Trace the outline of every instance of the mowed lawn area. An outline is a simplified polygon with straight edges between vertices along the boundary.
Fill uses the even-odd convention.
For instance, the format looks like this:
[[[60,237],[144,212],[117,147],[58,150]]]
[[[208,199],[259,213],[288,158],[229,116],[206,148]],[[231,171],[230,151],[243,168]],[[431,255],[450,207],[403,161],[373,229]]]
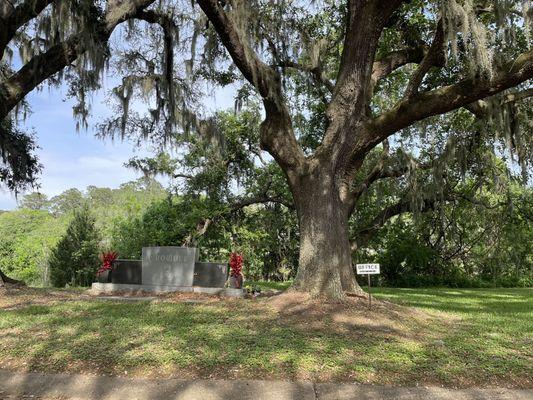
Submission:
[[[192,378],[273,379],[356,382],[401,385],[443,385],[449,387],[484,386],[533,387],[533,289],[374,289],[377,300],[370,311],[364,300],[354,300],[342,305],[313,301],[302,295],[289,293],[268,298],[248,299],[222,299],[184,295],[165,296],[149,302],[128,302],[97,299],[80,290],[0,289],[0,368],[35,371]]]

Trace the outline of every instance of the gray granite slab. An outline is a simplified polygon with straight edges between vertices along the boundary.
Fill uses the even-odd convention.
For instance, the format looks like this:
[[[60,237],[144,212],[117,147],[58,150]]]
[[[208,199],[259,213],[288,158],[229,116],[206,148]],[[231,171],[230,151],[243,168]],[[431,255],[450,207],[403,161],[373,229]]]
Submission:
[[[225,286],[228,276],[228,263],[222,263],[197,262],[196,261],[195,265],[193,285],[198,286],[205,287],[222,288]]]
[[[162,247],[143,247],[142,252],[142,285],[158,285],[184,287],[193,286],[194,274],[194,267],[198,257],[198,249],[173,246],[166,246]]]
[[[246,289],[222,288],[196,287],[191,286],[189,287],[182,287],[163,285],[132,285],[124,284],[102,283],[93,283],[90,291],[94,294],[120,292],[136,292],[140,291],[154,293],[167,293],[171,292],[188,293],[194,293],[216,295],[227,297],[243,297],[246,293]]]
[[[113,263],[111,274],[111,283],[124,284],[142,284],[142,264],[141,260],[134,260],[116,259]]]

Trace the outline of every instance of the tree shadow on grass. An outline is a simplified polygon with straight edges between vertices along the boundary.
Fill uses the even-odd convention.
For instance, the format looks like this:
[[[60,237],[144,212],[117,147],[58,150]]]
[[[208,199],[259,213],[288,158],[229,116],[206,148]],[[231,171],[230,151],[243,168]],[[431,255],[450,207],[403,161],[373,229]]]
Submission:
[[[228,370],[233,368],[251,377],[265,376],[298,379],[298,364],[307,362],[309,368],[319,367],[321,355],[329,358],[351,345],[344,334],[326,331],[323,327],[286,323],[274,313],[261,307],[257,310],[252,307],[238,312],[231,308],[205,305],[160,304],[75,303],[66,305],[34,306],[8,312],[16,315],[16,321],[27,321],[18,339],[19,343],[31,357],[28,363],[29,369],[44,371],[91,371],[107,374],[120,374],[124,369],[134,371],[148,367],[153,369],[163,367],[158,373],[164,374],[192,368],[196,376],[205,377],[213,376],[222,377],[228,376]],[[391,333],[390,327],[371,326],[367,328],[359,327],[359,345],[365,344],[364,332],[372,330]],[[34,341],[35,328],[47,332],[45,339]],[[260,315],[254,315],[253,311],[260,311]]]
[[[16,326],[19,330],[18,337],[1,335],[0,346],[10,355],[26,363],[14,367],[43,372],[91,373],[101,375],[123,375],[189,378],[274,379],[385,383],[390,384],[441,383],[454,386],[457,375],[464,374],[467,382],[478,385],[492,382],[495,371],[485,372],[483,368],[500,367],[504,372],[498,376],[504,377],[524,364],[498,359],[491,361],[490,354],[474,354],[483,350],[479,341],[473,340],[472,335],[479,331],[477,327],[456,321],[447,324],[435,319],[417,318],[415,314],[392,313],[385,319],[362,308],[335,319],[335,306],[325,314],[315,314],[304,304],[298,315],[273,310],[262,303],[247,300],[202,304],[190,304],[163,302],[142,303],[96,302],[72,302],[37,305],[6,311],[0,317],[0,333]],[[523,377],[527,370],[517,374]],[[46,334],[37,338],[39,332]]]

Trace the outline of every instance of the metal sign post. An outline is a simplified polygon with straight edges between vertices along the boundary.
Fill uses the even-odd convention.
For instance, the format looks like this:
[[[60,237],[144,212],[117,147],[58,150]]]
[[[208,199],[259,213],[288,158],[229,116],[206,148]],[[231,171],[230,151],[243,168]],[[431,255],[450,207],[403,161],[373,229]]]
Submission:
[[[371,306],[371,280],[370,275],[375,274],[379,274],[380,272],[380,264],[356,264],[356,268],[357,272],[358,275],[362,275],[366,274],[368,279],[368,287],[369,305],[369,309]]]
[[[369,308],[371,308],[371,283],[370,274],[367,274],[368,280],[368,287],[369,303]]]

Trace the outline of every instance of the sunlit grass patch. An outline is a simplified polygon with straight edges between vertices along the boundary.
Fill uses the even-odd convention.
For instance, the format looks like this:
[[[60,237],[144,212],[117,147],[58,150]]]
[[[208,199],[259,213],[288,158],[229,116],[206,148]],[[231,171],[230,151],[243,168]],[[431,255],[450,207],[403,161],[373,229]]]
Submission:
[[[533,297],[530,289],[475,290],[451,289],[388,289],[376,288],[376,298],[404,304],[412,309],[379,302],[369,310],[365,304],[355,308],[308,306],[295,301],[273,307],[270,299],[229,300],[209,299],[202,303],[185,303],[168,297],[152,302],[123,303],[114,301],[106,302],[84,297],[80,292],[54,291],[54,295],[42,290],[0,298],[0,367],[39,371],[85,372],[102,374],[212,378],[297,379],[328,381],[368,382],[379,384],[441,384],[451,386],[497,386],[531,387],[532,366]]]

